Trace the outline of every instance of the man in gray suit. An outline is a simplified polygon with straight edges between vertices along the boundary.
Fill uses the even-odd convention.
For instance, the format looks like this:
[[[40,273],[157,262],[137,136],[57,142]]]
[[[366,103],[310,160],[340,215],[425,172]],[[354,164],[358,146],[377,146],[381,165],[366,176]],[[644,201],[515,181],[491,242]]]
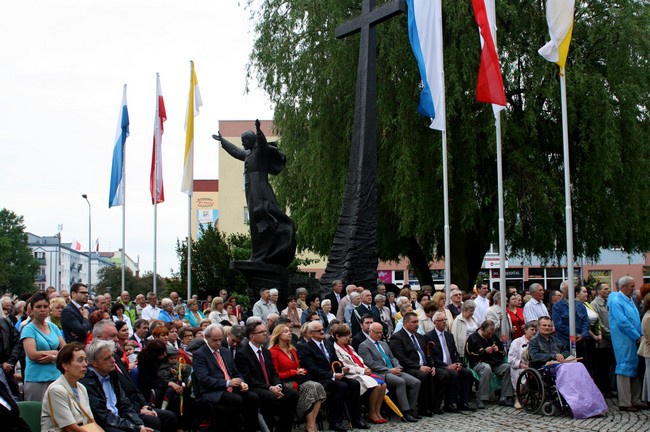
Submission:
[[[374,323],[370,325],[369,338],[360,344],[358,351],[364,362],[372,371],[386,381],[387,384],[395,390],[399,407],[403,414],[406,421],[411,422],[417,422],[421,417],[417,415],[417,404],[418,396],[421,384],[420,380],[402,371],[399,361],[393,355],[387,343],[381,340],[383,333],[383,326],[379,323]]]

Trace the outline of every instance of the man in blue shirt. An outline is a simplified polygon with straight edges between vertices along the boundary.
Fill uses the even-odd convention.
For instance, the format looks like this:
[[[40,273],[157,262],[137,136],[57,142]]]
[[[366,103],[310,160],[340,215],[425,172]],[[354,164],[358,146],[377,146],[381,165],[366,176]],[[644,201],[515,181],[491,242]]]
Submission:
[[[559,288],[562,293],[562,299],[555,304],[552,309],[552,317],[556,332],[556,337],[559,343],[564,346],[569,347],[570,336],[569,325],[568,281],[564,280]],[[577,357],[584,357],[585,340],[589,337],[589,321],[586,307],[580,302],[574,299],[575,305],[575,320],[576,342],[576,353]]]

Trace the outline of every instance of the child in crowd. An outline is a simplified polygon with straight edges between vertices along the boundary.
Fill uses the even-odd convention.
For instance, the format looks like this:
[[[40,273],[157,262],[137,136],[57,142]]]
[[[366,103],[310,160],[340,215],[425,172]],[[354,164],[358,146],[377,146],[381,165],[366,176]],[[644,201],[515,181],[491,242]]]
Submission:
[[[128,360],[128,364],[129,370],[133,369],[137,364],[137,353],[139,347],[136,341],[132,340],[128,340],[125,345],[125,354]]]
[[[162,409],[166,409],[171,404],[176,405],[175,402],[180,402],[182,396],[189,396],[191,387],[190,378],[192,368],[188,365],[179,362],[178,349],[172,346],[168,345],[166,349],[167,356],[166,359],[168,361],[162,363],[158,369],[158,377],[163,382],[173,383],[166,389],[161,406]],[[188,402],[189,397],[183,399]]]

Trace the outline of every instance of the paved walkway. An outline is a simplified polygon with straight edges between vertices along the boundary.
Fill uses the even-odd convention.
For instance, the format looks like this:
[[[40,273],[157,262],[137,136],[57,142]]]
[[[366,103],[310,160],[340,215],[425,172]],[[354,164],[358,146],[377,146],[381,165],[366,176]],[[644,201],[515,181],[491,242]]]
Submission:
[[[588,419],[573,419],[569,410],[552,417],[529,414],[522,410],[490,404],[485,410],[460,414],[445,414],[423,419],[416,423],[403,423],[393,420],[384,425],[373,425],[371,432],[417,432],[450,431],[454,432],[473,431],[487,432],[516,431],[544,431],[561,432],[584,431],[650,431],[650,410],[643,410],[636,413],[619,412],[616,405],[616,400],[607,399],[610,408],[604,417]]]

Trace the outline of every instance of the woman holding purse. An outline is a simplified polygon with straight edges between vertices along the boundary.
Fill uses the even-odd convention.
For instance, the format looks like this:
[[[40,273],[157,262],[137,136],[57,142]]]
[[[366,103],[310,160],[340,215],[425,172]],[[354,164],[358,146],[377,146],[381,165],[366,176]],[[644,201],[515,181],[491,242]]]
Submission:
[[[78,381],[86,375],[87,363],[83,344],[73,342],[63,347],[57,355],[56,367],[63,374],[47,388],[42,404],[41,431],[88,432],[100,432],[104,430],[94,422],[86,388]]]

